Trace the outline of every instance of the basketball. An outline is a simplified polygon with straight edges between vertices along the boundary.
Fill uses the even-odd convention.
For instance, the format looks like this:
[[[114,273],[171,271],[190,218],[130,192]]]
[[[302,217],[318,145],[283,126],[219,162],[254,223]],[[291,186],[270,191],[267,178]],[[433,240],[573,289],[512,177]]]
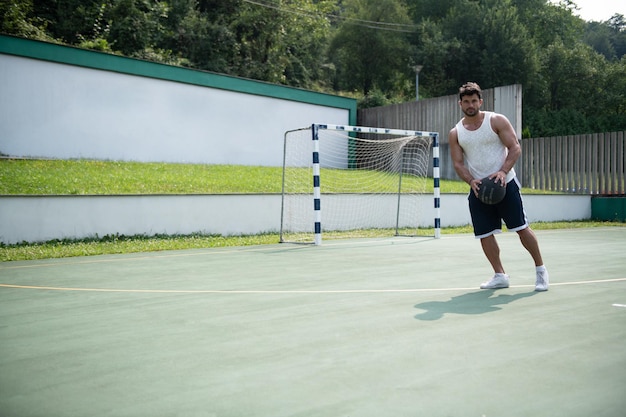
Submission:
[[[493,205],[498,203],[502,201],[505,196],[506,192],[506,187],[500,184],[495,182],[495,178],[490,180],[487,176],[486,178],[481,179],[481,183],[479,187],[478,196],[480,201],[486,204]]]

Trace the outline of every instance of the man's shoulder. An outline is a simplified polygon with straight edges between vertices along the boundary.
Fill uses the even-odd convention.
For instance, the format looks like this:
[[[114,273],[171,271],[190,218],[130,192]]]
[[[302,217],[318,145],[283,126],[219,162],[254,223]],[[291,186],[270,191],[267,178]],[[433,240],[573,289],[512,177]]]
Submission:
[[[501,127],[503,127],[511,124],[509,120],[504,114],[492,112],[490,119],[490,122],[492,126]]]
[[[508,121],[508,118],[503,114],[495,112],[486,112],[484,113],[489,114],[491,120],[498,121]]]

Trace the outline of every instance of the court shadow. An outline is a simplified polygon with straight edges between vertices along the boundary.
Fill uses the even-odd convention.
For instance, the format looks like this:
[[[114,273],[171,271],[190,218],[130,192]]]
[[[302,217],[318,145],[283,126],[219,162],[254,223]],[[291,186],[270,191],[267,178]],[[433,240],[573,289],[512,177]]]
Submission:
[[[441,319],[447,314],[473,315],[486,313],[501,310],[499,306],[511,303],[517,300],[533,296],[538,293],[534,291],[514,295],[501,293],[496,296],[492,296],[498,291],[494,290],[482,290],[470,293],[454,297],[447,301],[434,301],[426,302],[415,305],[416,309],[426,310],[414,317],[419,320],[429,321]]]

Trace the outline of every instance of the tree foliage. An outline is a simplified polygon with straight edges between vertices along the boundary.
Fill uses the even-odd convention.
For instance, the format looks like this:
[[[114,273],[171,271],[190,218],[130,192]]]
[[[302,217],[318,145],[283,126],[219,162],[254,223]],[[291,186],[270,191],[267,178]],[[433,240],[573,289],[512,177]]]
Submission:
[[[542,136],[626,129],[626,18],[618,13],[605,22],[586,22],[573,14],[578,9],[574,0],[564,0],[557,5],[545,0],[13,0],[0,2],[0,32],[8,34],[244,77],[360,98],[360,106],[372,106],[414,99],[415,66],[420,64],[420,97],[430,97],[454,94],[460,84],[472,80],[487,88],[516,83],[522,84],[524,95],[524,131],[533,136]]]
[[[346,0],[343,4],[345,10],[342,16],[346,20],[339,27],[332,41],[330,50],[332,59],[338,69],[337,75],[340,85],[349,90],[360,90],[364,96],[374,89],[389,91],[395,90],[397,81],[410,71],[410,45],[406,36],[411,23],[406,8],[397,0]]]

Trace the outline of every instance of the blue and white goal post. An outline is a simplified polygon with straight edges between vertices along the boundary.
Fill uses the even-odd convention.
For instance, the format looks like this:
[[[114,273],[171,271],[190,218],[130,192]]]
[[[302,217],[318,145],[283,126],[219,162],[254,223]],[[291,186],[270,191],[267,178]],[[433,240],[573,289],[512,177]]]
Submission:
[[[397,236],[424,236],[423,231],[433,224],[433,212],[426,207],[434,207],[434,238],[440,238],[440,174],[438,133],[433,132],[328,124],[314,124],[310,126],[287,131],[284,136],[280,241],[322,244],[322,234],[334,238],[380,237],[387,233]]]

